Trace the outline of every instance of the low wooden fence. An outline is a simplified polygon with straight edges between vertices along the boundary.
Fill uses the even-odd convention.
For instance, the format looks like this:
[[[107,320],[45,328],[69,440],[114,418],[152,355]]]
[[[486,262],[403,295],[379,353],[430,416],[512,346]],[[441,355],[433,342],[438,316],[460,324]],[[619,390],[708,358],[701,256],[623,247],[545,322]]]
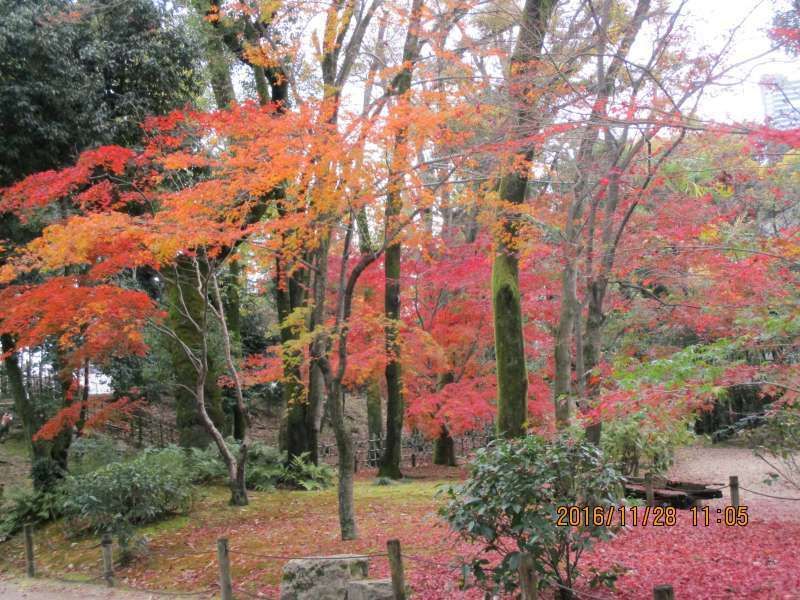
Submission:
[[[216,547],[182,556],[215,555],[218,574],[218,583],[207,588],[194,591],[176,591],[160,590],[124,585],[122,589],[160,595],[206,597],[219,597],[223,600],[246,597],[260,598],[264,597],[261,593],[255,594],[238,586],[232,577],[231,568],[231,556],[239,555],[259,558],[266,561],[273,560],[285,562],[290,560],[308,558],[304,556],[283,556],[255,554],[232,546],[227,536],[217,539]],[[110,534],[104,534],[94,548],[101,550],[98,563],[102,566],[95,577],[88,579],[67,579],[68,573],[56,574],[40,571],[36,563],[34,528],[29,524],[24,526],[25,558],[26,575],[30,578],[43,577],[71,584],[101,583],[111,588],[119,586],[114,571],[113,543]],[[392,591],[394,600],[407,600],[409,589],[406,585],[404,559],[429,567],[452,571],[461,575],[460,589],[470,588],[464,565],[458,566],[451,563],[440,563],[425,557],[404,554],[399,539],[387,540],[386,551],[359,555],[370,559],[380,557],[388,559]],[[524,554],[520,558],[518,569],[520,600],[539,600],[540,578],[532,555]],[[581,590],[573,589],[548,578],[545,585],[567,591],[577,598],[591,600],[609,600],[610,596],[601,596]],[[676,600],[672,585],[658,585],[653,588],[653,600]],[[499,596],[487,591],[485,600],[499,600]],[[315,556],[320,560],[326,557]]]
[[[419,434],[412,434],[401,438],[401,466],[409,467],[426,466],[433,462],[434,442],[425,438]],[[385,436],[354,440],[355,468],[376,467],[385,448],[386,440]],[[454,448],[456,456],[463,459],[467,457],[477,449],[485,447],[494,437],[494,431],[490,427],[481,431],[469,432],[461,436],[454,438]],[[338,451],[336,443],[319,443],[318,455],[319,461],[331,465],[338,464]]]

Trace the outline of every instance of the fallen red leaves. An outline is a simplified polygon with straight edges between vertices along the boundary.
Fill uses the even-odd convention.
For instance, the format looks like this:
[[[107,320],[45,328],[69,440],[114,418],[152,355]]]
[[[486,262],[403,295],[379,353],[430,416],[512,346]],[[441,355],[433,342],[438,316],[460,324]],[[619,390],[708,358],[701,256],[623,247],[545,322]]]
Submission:
[[[462,560],[471,556],[476,549],[455,539],[437,517],[436,489],[443,477],[453,477],[457,471],[440,468],[425,468],[414,472],[429,477],[386,487],[362,479],[355,485],[360,539],[346,543],[339,540],[335,490],[316,493],[293,492],[253,493],[252,505],[242,510],[227,507],[227,490],[220,488],[198,504],[189,519],[158,524],[144,531],[150,540],[149,555],[116,572],[121,583],[130,587],[190,591],[217,589],[216,538],[224,536],[230,539],[234,586],[252,596],[277,599],[281,572],[287,557],[353,553],[384,554],[386,539],[401,539],[407,578],[417,597],[424,600],[477,600],[484,597],[479,589],[460,590]],[[689,511],[679,511],[675,527],[627,527],[612,541],[598,545],[584,557],[582,571],[587,574],[591,566],[603,569],[618,564],[628,569],[617,581],[616,590],[590,589],[586,580],[578,582],[579,597],[634,599],[651,598],[654,585],[672,584],[679,599],[787,599],[800,597],[800,554],[796,550],[800,532],[800,518],[793,503],[748,499],[750,522],[746,527],[726,527],[713,522],[709,527],[692,526]],[[51,573],[95,572],[98,556],[92,539],[77,543],[66,539],[56,526],[39,534],[48,537],[48,546],[39,548],[41,562]],[[385,557],[372,558],[369,576],[378,578],[390,575]],[[20,569],[24,562],[21,542],[14,540],[9,557]],[[712,515],[721,503],[711,504]]]

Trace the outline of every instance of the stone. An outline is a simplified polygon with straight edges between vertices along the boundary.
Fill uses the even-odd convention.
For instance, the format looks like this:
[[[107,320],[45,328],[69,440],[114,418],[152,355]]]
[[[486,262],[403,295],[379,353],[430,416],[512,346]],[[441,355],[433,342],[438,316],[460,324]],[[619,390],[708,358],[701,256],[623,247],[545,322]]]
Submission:
[[[368,574],[369,561],[368,557],[357,555],[336,555],[324,557],[311,557],[290,560],[285,564],[280,588],[280,600],[347,600],[347,594],[348,584],[353,580],[365,580]]]
[[[376,580],[354,580],[349,583],[347,589],[347,600],[394,600],[392,584],[390,579],[380,579]]]

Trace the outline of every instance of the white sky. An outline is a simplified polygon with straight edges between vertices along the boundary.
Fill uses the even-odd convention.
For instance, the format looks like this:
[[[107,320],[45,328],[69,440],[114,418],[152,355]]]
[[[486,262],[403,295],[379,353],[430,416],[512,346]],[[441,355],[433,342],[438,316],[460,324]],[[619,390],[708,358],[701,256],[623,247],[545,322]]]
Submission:
[[[768,50],[771,46],[767,33],[775,13],[788,7],[788,0],[689,0],[688,11],[696,25],[693,34],[699,45],[705,45],[712,49],[721,48],[731,29],[747,17],[746,23],[737,34],[731,57],[732,62],[746,60]],[[702,118],[718,121],[763,121],[764,109],[758,82],[765,75],[783,75],[790,79],[800,79],[800,60],[780,52],[776,52],[756,62],[739,69],[729,79],[732,85],[715,89],[712,95],[704,97],[700,110]]]
[[[696,42],[694,50],[706,47],[711,53],[723,47],[733,28],[744,22],[735,36],[736,42],[729,57],[728,63],[746,61],[770,49],[772,45],[767,33],[777,12],[788,9],[791,0],[687,0],[683,22],[691,24],[690,34]],[[764,108],[758,81],[766,75],[783,75],[792,80],[800,80],[800,58],[795,58],[781,52],[775,52],[759,60],[732,71],[724,86],[716,86],[706,91],[699,107],[700,118],[720,122],[764,121]],[[320,14],[318,18],[310,20],[306,30],[309,37],[314,29],[320,37],[325,15]],[[359,108],[362,94],[359,89],[353,100]],[[682,0],[668,0],[674,7]]]

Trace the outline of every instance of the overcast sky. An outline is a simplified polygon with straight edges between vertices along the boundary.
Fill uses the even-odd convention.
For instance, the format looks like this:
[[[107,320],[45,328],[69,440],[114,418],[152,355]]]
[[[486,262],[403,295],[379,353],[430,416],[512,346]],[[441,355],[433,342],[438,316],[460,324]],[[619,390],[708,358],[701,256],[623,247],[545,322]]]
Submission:
[[[732,61],[746,60],[768,50],[771,46],[767,34],[776,11],[788,7],[788,0],[764,0],[757,2],[750,0],[689,0],[688,11],[697,25],[693,34],[699,44],[703,44],[713,49],[720,48],[731,29],[747,18],[746,22],[736,36],[737,42],[732,53]],[[718,121],[764,120],[764,109],[758,82],[764,75],[782,75],[790,79],[800,79],[800,60],[778,52],[738,70],[729,81],[744,80],[715,90],[712,97],[707,97],[701,107],[702,117]]]

